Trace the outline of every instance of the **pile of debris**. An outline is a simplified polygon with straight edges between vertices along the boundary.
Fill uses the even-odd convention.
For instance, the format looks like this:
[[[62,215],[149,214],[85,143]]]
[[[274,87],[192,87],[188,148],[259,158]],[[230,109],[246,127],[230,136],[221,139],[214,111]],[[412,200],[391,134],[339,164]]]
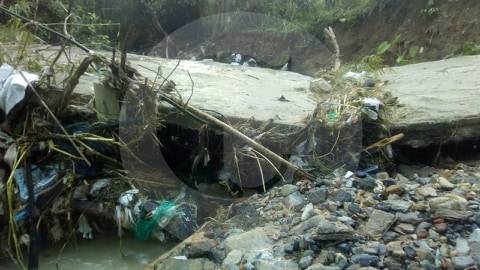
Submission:
[[[14,258],[23,267],[23,248],[28,247],[30,256],[38,256],[39,245],[61,241],[70,242],[79,233],[83,238],[92,239],[94,231],[117,228],[121,238],[124,229],[130,230],[138,240],[145,240],[151,237],[164,241],[167,235],[179,239],[184,239],[196,230],[196,207],[186,202],[185,190],[166,196],[150,196],[139,183],[141,179],[133,179],[121,163],[121,150],[130,148],[129,141],[123,141],[120,135],[118,111],[114,111],[113,107],[118,107],[127,90],[144,96],[153,93],[145,84],[138,83],[138,76],[132,69],[91,53],[66,78],[63,89],[52,84],[53,73],[47,67],[41,76],[22,71],[4,63],[0,68],[0,108],[3,115],[0,137],[2,179],[0,183],[0,226],[2,253]],[[87,96],[73,92],[80,78],[87,70],[95,71],[102,70],[103,79],[95,85],[96,98],[92,100]],[[136,125],[144,126],[148,118],[128,126],[144,134]],[[142,113],[145,102],[141,103],[137,101],[137,113]],[[105,103],[116,105],[105,111]],[[112,117],[112,109],[117,116]]]
[[[478,269],[475,265],[480,265],[480,168],[460,164],[453,170],[426,168],[410,175],[411,170],[404,169],[406,177],[399,173],[394,177],[384,172],[373,174],[354,174],[337,171],[334,175],[313,181],[300,181],[295,185],[289,184],[274,188],[267,193],[255,195],[235,206],[230,218],[213,220],[184,242],[152,264],[147,269],[246,269],[254,270],[279,269],[335,270],[348,269]]]
[[[92,239],[93,231],[105,227],[117,230],[120,237],[127,228],[141,241],[153,237],[161,241],[170,236],[180,240],[199,240],[200,246],[189,246],[184,258],[211,257],[214,263],[235,267],[262,269],[271,263],[286,264],[286,269],[295,269],[297,263],[288,258],[299,256],[298,251],[312,244],[309,256],[313,259],[317,242],[351,240],[353,228],[370,214],[358,197],[367,196],[371,207],[384,198],[395,183],[391,178],[375,179],[369,176],[379,168],[377,160],[366,159],[363,170],[342,180],[336,167],[355,168],[363,155],[392,157],[390,144],[402,136],[384,138],[390,135],[384,125],[388,106],[395,103],[380,91],[382,85],[363,73],[337,71],[324,75],[331,78],[313,80],[311,89],[319,98],[318,106],[301,129],[287,132],[271,121],[260,125],[256,122],[232,123],[208,109],[199,109],[183,100],[173,80],[163,76],[159,68],[154,79],[147,79],[127,64],[125,50],[117,60],[114,52],[111,60],[79,44],[75,44],[88,53],[79,65],[72,65],[62,87],[55,86],[55,63],[66,51],[65,46],[60,49],[53,63],[45,67],[41,76],[24,72],[21,65],[0,67],[0,104],[5,120],[0,133],[4,180],[0,184],[0,225],[5,252],[13,257],[22,265],[22,246],[28,246],[30,256],[35,256],[40,234],[47,236],[42,241],[69,241],[79,232],[83,238]],[[200,221],[197,200],[205,179],[207,192],[211,194],[212,183],[225,185],[232,198],[260,191],[265,194],[255,194],[244,203],[236,206],[243,214],[230,220],[231,228],[213,222],[196,233]],[[148,175],[156,161],[156,156],[149,156],[151,148],[161,149],[168,159],[168,151],[181,160],[173,160],[185,176],[187,184],[157,175]],[[94,84],[94,97],[75,93],[80,78],[87,71],[98,74],[101,80]],[[177,134],[168,129],[167,115],[181,115],[199,124],[197,130],[176,126]],[[289,239],[289,232],[299,237],[291,249],[273,250],[273,243]],[[252,259],[242,261],[252,238],[263,253],[250,254]],[[246,230],[255,224],[263,226],[248,234],[245,241],[235,226]],[[334,89],[337,94],[335,98],[321,101],[322,93]],[[292,149],[291,154],[280,156],[274,147]],[[390,196],[409,195],[410,191],[400,188]],[[227,142],[209,143],[218,133]],[[267,189],[280,182],[297,184],[271,189]],[[173,263],[190,264],[191,260],[174,260]],[[206,260],[194,260],[193,269]],[[262,235],[273,231],[272,240]],[[281,230],[266,225],[283,225]],[[289,102],[282,95],[277,102]],[[302,255],[304,268],[310,265]],[[331,179],[332,171],[336,172],[337,178]],[[203,238],[197,239],[201,232],[206,232]],[[201,179],[202,173],[209,171],[205,178]],[[262,258],[259,267],[255,258]],[[248,187],[247,181],[253,181],[254,185]],[[326,202],[330,193],[334,199]],[[266,176],[278,179],[271,182]],[[366,192],[355,192],[355,187]],[[75,41],[59,34],[70,42]],[[175,149],[188,150],[176,153]]]

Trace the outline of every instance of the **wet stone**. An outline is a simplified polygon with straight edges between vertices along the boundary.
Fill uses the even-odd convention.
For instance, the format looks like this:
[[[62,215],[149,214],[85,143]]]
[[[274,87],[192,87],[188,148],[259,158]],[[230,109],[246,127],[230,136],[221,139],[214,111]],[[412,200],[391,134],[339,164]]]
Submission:
[[[424,270],[435,270],[437,269],[430,261],[426,260],[422,260],[420,263],[421,269]]]
[[[354,264],[358,264],[362,266],[375,266],[378,264],[379,258],[380,257],[368,254],[360,254],[356,255],[353,255],[351,259]]]
[[[321,220],[317,226],[315,231],[312,235],[312,239],[319,241],[329,240],[341,240],[350,239],[355,237],[353,228],[349,226],[339,222],[333,222],[325,220]]]
[[[395,185],[391,185],[386,188],[385,192],[387,195],[392,194],[402,194],[404,191],[403,187],[401,185],[397,185],[393,184]]]
[[[345,190],[341,189],[340,190],[339,189],[335,195],[334,199],[335,201],[343,203],[348,202],[352,202],[354,201],[353,197],[351,193]]]
[[[397,269],[403,269],[402,266],[402,262],[400,260],[390,257],[386,257],[383,262],[384,266],[388,269],[396,270]]]
[[[363,253],[366,253],[374,255],[382,254],[381,248],[382,249],[385,247],[379,247],[381,246],[380,242],[374,241],[371,242],[368,242],[364,245],[363,245],[361,249]]]
[[[468,240],[470,246],[471,252],[471,254],[474,260],[477,264],[480,264],[480,229],[475,229],[470,236]]]
[[[293,261],[291,260],[279,259],[275,259],[273,260],[261,260],[254,263],[255,269],[256,270],[298,270],[299,268],[297,264]]]
[[[243,267],[244,270],[255,270],[255,267],[252,263],[248,262],[244,264]]]
[[[376,178],[381,181],[382,181],[386,180],[390,178],[389,174],[386,172],[380,172],[376,174]]]
[[[300,259],[298,264],[301,269],[304,269],[308,267],[312,264],[313,260],[313,257],[311,256],[305,256]]]
[[[366,225],[366,232],[371,238],[376,239],[380,238],[392,225],[396,219],[394,215],[390,213],[379,210],[374,210],[371,214],[369,219]]]
[[[400,200],[388,200],[380,203],[379,204],[377,207],[380,209],[390,211],[407,212],[410,208],[412,205],[412,203],[408,201]]]
[[[304,199],[300,192],[296,191],[288,195],[284,200],[284,205],[289,209],[295,210],[299,210],[303,207],[304,203]]]
[[[235,266],[235,267],[239,265],[242,259],[243,255],[242,251],[238,250],[231,250],[233,251],[229,252],[223,262],[224,267],[230,267]]]
[[[405,253],[406,257],[413,260],[415,258],[416,254],[416,250],[411,246],[405,246],[403,249]]]
[[[394,227],[394,231],[405,234],[411,234],[415,232],[415,227],[411,224],[405,223],[401,223]]]
[[[399,212],[395,214],[399,222],[411,224],[418,224],[423,221],[423,219],[419,217],[417,213],[413,212],[403,213]]]
[[[464,238],[460,237],[456,239],[455,251],[457,255],[465,255],[469,254],[470,250],[469,244],[467,240]]]
[[[311,217],[314,213],[314,208],[312,203],[310,203],[306,205],[303,211],[301,216],[301,220],[304,221]]]
[[[298,187],[295,185],[289,184],[285,184],[287,185],[282,186],[280,190],[280,195],[284,197],[288,196],[289,195],[298,190]]]
[[[455,267],[455,269],[463,270],[468,267],[474,265],[474,261],[472,257],[470,256],[457,256],[459,257],[454,257],[453,256],[452,261]]]
[[[406,256],[405,252],[403,248],[403,242],[401,241],[392,241],[387,244],[387,252],[392,256],[398,258],[402,258]]]
[[[314,264],[307,268],[307,270],[341,270],[341,268],[336,266],[326,266],[322,264]]]
[[[439,209],[461,210],[463,210],[462,211],[466,209],[467,200],[464,198],[460,196],[453,194],[448,194],[446,195],[441,197],[433,198],[429,200],[429,204],[432,211],[435,211]]]
[[[447,190],[451,190],[455,188],[455,185],[450,182],[450,181],[443,177],[439,177],[438,182],[438,183],[442,189]]]
[[[325,188],[322,187],[315,190],[308,195],[307,198],[310,203],[315,204],[322,203],[326,201],[328,196],[328,192],[326,188]]]
[[[431,186],[422,186],[417,189],[417,193],[422,196],[425,197],[436,197],[438,195],[436,189]]]
[[[372,191],[377,186],[375,178],[367,176],[367,177],[359,179],[357,183],[357,188],[362,189],[360,190]]]

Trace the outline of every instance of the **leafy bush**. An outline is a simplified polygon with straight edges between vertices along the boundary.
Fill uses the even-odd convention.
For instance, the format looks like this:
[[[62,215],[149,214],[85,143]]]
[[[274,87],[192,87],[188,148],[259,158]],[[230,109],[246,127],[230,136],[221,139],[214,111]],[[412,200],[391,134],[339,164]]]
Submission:
[[[476,55],[480,54],[480,44],[472,42],[466,42],[463,46],[461,53],[463,55]]]

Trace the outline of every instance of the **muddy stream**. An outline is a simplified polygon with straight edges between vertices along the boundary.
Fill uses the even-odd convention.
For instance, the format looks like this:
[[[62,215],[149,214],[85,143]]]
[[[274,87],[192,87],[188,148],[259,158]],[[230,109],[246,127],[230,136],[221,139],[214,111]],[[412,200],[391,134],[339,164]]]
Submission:
[[[155,240],[147,241],[140,241],[136,240],[132,237],[124,237],[122,240],[122,253],[120,250],[120,244],[119,239],[116,235],[107,233],[108,234],[97,234],[93,240],[79,240],[76,246],[71,245],[66,247],[61,255],[59,255],[63,246],[59,245],[42,249],[40,253],[40,270],[84,270],[88,269],[101,270],[130,270],[141,269],[164,252],[173,247],[174,243],[166,241],[162,243]],[[6,270],[21,269],[20,267],[10,262],[0,262],[0,270]]]

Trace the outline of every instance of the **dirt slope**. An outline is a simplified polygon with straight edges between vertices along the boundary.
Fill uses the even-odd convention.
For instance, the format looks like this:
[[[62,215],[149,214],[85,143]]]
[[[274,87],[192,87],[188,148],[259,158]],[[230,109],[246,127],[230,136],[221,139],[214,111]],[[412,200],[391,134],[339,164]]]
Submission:
[[[412,46],[424,47],[424,53],[420,55],[418,61],[425,60],[435,60],[444,58],[453,54],[462,54],[464,46],[469,43],[480,44],[480,2],[473,0],[436,0],[432,6],[428,6],[428,1],[409,0],[393,1],[383,7],[378,7],[372,12],[354,22],[338,22],[333,25],[345,60],[353,60],[369,53],[383,41],[392,41],[396,35],[401,34],[401,46],[406,49]]]

